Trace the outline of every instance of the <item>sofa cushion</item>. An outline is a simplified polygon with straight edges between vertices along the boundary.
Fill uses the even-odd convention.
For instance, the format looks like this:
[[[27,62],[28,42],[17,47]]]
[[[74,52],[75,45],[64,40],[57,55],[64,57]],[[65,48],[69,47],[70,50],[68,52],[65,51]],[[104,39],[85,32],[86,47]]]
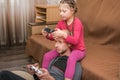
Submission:
[[[110,45],[112,45],[119,49],[120,49],[120,9],[119,11],[120,7],[120,0],[91,0],[93,1],[87,0],[77,0],[78,11],[77,15],[81,20],[82,21],[85,28],[86,39],[87,37],[90,41],[88,42],[94,41],[95,44]]]
[[[83,74],[82,76],[83,80],[118,80],[119,76],[120,76],[120,57],[119,50],[115,48],[112,47],[114,46],[105,46],[97,45],[91,42],[90,44],[88,39],[88,42],[87,40],[84,42],[88,43],[86,45],[86,53],[87,53],[85,58],[83,59],[81,63],[83,68]],[[40,66],[41,65],[43,56],[44,54],[45,53],[50,50],[54,48],[54,41],[47,40],[46,38],[41,35],[32,35],[28,40],[26,48],[26,53],[32,56],[33,56],[33,58],[40,62]]]
[[[86,46],[86,53],[87,53],[85,58],[83,59],[81,63],[82,63],[82,66],[84,70],[83,71],[83,80],[118,80],[120,76],[120,55],[119,50],[114,48],[113,50],[113,46],[105,46],[97,45],[93,43],[87,43]]]
[[[85,59],[82,60],[82,65],[84,70],[83,73],[83,80],[116,80],[120,79],[120,42],[120,26],[119,28],[120,22],[120,1],[118,0],[81,0],[77,0],[78,11],[77,15],[81,20],[84,26],[85,32],[85,36],[86,54],[87,52]]]
[[[31,56],[37,61],[39,61],[40,65],[41,65],[43,57],[44,54],[50,50],[54,48],[54,41],[51,41],[47,39],[42,35],[33,35],[30,37],[29,38],[27,41],[27,43],[25,53],[29,55],[30,56]]]

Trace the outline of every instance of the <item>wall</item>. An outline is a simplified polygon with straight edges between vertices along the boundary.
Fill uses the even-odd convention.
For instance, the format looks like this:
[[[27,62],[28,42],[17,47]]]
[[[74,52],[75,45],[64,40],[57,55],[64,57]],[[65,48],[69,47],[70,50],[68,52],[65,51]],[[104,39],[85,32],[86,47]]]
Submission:
[[[60,0],[47,0],[47,4],[51,5],[55,4],[59,4]]]

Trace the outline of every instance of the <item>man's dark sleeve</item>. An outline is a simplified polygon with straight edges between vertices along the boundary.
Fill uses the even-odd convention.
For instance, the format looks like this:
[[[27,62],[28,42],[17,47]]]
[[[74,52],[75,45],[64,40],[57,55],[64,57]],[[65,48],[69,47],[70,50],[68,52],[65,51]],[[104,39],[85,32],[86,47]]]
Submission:
[[[74,79],[72,80],[81,80],[82,72],[82,68],[80,62],[77,62],[76,65],[75,74],[74,75]]]

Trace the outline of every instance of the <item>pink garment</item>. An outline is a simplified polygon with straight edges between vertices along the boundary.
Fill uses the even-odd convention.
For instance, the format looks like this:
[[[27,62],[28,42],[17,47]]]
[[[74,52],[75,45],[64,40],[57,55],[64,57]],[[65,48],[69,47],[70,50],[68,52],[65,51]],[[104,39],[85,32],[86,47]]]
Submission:
[[[69,25],[68,24],[68,29],[72,32],[73,32],[73,36],[70,35],[69,34],[65,40],[67,40],[65,41],[73,45],[72,49],[85,50],[84,39],[84,33],[83,26],[80,20],[76,17],[75,16],[74,22]],[[60,20],[62,21],[59,21],[56,28],[58,28],[62,30],[66,30],[67,28],[66,22],[64,20]],[[52,36],[48,38],[47,36],[47,38],[51,40],[53,40],[52,35],[50,35]],[[71,30],[73,29],[73,31]],[[73,27],[73,28],[72,28],[72,27]]]
[[[43,68],[48,69],[49,64],[52,60],[58,56],[59,56],[59,55],[56,50],[52,50],[46,53],[45,54],[43,58],[42,67]]]
[[[67,64],[65,74],[65,78],[68,78],[72,80],[74,76],[75,70],[76,62],[82,60],[85,56],[85,51],[83,50],[84,51],[77,50],[73,50],[70,55],[67,61]]]
[[[76,62],[84,58],[85,56],[85,52],[84,37],[84,33],[83,26],[80,20],[76,17],[75,16],[74,22],[71,24],[67,26],[65,21],[63,20],[59,21],[56,28],[58,28],[62,30],[69,29],[70,32],[73,32],[73,35],[72,36],[70,35],[69,34],[65,40],[67,42],[71,44],[72,44],[72,51],[68,59],[67,64],[66,70],[65,73],[65,77],[68,78],[72,79],[74,75],[75,68]],[[59,55],[56,50],[53,50],[49,52],[44,55],[42,67],[47,69],[49,64],[53,58],[57,57]],[[52,37],[52,34],[50,37],[46,37],[49,38],[47,39],[54,40]]]
[[[68,58],[67,63],[65,74],[65,78],[73,79],[74,74],[75,70],[76,62],[84,58],[85,56],[85,51],[83,50],[84,51],[77,50],[73,50]],[[48,68],[49,64],[55,57],[59,56],[59,55],[56,50],[51,50],[51,51],[46,53],[43,58],[42,67],[43,68],[49,69]]]

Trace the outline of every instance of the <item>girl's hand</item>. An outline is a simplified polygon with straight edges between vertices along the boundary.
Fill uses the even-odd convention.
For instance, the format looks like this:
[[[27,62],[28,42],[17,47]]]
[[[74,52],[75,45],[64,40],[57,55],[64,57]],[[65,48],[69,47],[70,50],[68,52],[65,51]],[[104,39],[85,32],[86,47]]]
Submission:
[[[67,32],[66,34],[65,30],[56,29],[52,34],[54,39],[61,38],[59,37],[66,38],[67,36]]]
[[[43,29],[42,30],[42,35],[46,37],[49,33],[47,32]]]
[[[36,74],[40,80],[55,80],[49,73],[47,69],[41,68],[40,70],[44,73],[40,74],[36,73]]]

